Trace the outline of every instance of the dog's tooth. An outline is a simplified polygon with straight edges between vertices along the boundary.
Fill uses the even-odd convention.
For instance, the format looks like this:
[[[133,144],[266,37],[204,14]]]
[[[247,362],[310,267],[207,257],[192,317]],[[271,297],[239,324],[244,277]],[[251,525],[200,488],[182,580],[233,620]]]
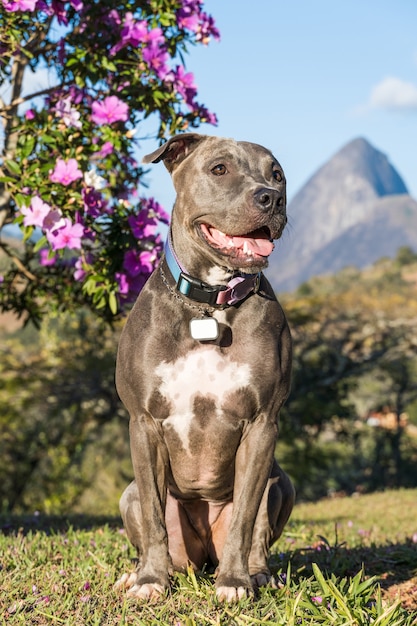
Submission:
[[[243,253],[248,256],[254,256],[253,252],[250,248],[247,241],[244,241],[242,251],[243,249]]]

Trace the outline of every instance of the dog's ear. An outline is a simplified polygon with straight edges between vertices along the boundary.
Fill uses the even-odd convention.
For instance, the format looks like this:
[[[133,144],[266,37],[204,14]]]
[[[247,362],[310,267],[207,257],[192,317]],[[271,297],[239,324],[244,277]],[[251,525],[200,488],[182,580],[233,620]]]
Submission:
[[[157,163],[162,160],[170,173],[172,173],[176,166],[180,164],[195,148],[200,142],[207,138],[205,135],[201,135],[197,133],[185,133],[171,138],[157,150],[145,156],[142,160],[143,163]]]

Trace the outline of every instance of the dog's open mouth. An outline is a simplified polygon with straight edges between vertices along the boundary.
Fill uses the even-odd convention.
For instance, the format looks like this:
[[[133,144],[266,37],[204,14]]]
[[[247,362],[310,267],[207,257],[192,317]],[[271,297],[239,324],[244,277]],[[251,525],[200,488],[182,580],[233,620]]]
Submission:
[[[217,249],[223,254],[234,257],[245,258],[248,260],[255,260],[261,257],[264,259],[272,253],[274,246],[269,228],[267,227],[260,228],[246,234],[237,236],[228,235],[208,224],[200,223],[200,228],[204,238],[209,245]]]

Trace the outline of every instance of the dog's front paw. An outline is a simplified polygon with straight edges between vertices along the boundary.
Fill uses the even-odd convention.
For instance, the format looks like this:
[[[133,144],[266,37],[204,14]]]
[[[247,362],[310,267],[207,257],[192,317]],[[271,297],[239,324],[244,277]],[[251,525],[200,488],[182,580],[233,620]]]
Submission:
[[[216,595],[219,601],[232,603],[253,594],[253,592],[247,588],[242,586],[236,587],[221,586],[216,588]]]
[[[119,591],[129,589],[135,585],[137,578],[137,572],[132,572],[130,573],[124,573],[119,580],[117,580],[113,587],[114,591]]]
[[[114,585],[114,590],[117,591],[126,590],[126,594],[128,597],[146,600],[152,600],[157,599],[166,591],[166,586],[157,582],[141,584],[138,580],[138,574],[135,572],[123,574],[119,580]]]
[[[232,603],[240,600],[253,594],[253,588],[249,578],[225,577],[219,576],[216,582],[216,595],[219,601]]]
[[[128,590],[126,595],[131,598],[134,598],[146,600],[155,600],[159,598],[164,592],[166,588],[162,585],[157,583],[147,583],[145,584],[136,584]]]

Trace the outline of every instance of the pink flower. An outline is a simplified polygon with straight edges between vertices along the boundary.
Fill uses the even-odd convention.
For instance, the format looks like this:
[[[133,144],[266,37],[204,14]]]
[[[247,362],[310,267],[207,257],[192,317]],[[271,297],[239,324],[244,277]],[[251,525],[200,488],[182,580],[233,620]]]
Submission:
[[[102,101],[95,101],[92,105],[92,113],[91,117],[92,121],[98,125],[110,124],[119,121],[127,121],[129,109],[125,103],[115,96],[108,96]]]
[[[321,604],[323,602],[323,598],[320,596],[313,596],[312,598],[311,596],[311,601],[316,604]]]
[[[42,227],[44,231],[49,231],[56,230],[59,228],[64,226],[65,224],[64,218],[62,216],[62,212],[58,209],[52,209],[44,219]]]
[[[182,6],[177,11],[177,21],[180,28],[184,28],[196,33],[196,40],[201,42],[207,44],[212,36],[216,39],[220,39],[220,34],[215,25],[213,18],[202,11],[202,3],[198,0],[182,0]]]
[[[28,120],[33,120],[35,117],[35,113],[33,109],[28,109],[25,113],[25,118]]]
[[[46,203],[38,196],[32,197],[32,199],[29,207],[24,206],[21,208],[21,212],[24,216],[23,222],[24,226],[29,226],[42,227],[45,219],[51,211],[51,207]]]
[[[72,126],[79,129],[82,125],[80,119],[80,113],[76,109],[72,107],[72,100],[70,96],[69,97],[59,100],[55,108],[56,116],[62,119],[64,123],[68,128]]]
[[[152,272],[155,266],[156,257],[153,252],[143,251],[139,253],[134,250],[130,250],[125,253],[123,266],[130,276],[133,277],[143,274],[148,275]]]
[[[127,12],[124,20],[123,27],[120,34],[121,39],[116,45],[111,48],[110,52],[111,56],[115,54],[124,47],[130,44],[130,45],[137,47],[139,43],[143,43],[147,40],[148,32],[148,26],[146,20],[139,21],[135,21],[132,12]]]
[[[65,248],[74,249],[81,249],[81,238],[84,233],[84,227],[79,223],[73,224],[69,218],[64,218],[64,226],[60,227],[59,229],[47,232],[46,236],[53,250],[57,250]]]
[[[128,221],[130,227],[135,238],[139,239],[144,238],[152,237],[155,233],[158,224],[158,220],[154,217],[149,215],[148,210],[141,210],[137,215],[133,215],[129,216]]]
[[[45,267],[54,265],[58,259],[59,258],[55,255],[51,257],[49,249],[45,248],[42,248],[39,253],[39,259],[40,265]]]
[[[203,12],[200,15],[200,22],[197,33],[196,40],[200,41],[204,44],[208,44],[212,35],[215,39],[220,40],[220,33],[216,26],[213,18]]]
[[[78,281],[82,281],[87,274],[88,266],[92,263],[93,259],[92,255],[87,254],[85,260],[80,256],[77,260],[75,264],[74,279]]]
[[[103,144],[101,148],[96,154],[96,156],[105,157],[113,153],[114,149],[114,147],[112,143],[108,141]]]
[[[7,0],[2,0],[5,10],[9,12],[16,11],[34,11],[36,6],[37,0],[13,0],[15,1]]]
[[[152,46],[158,46],[163,47],[165,43],[165,39],[161,28],[157,27],[150,30],[148,34],[146,39],[148,43]]]
[[[118,283],[118,289],[119,297],[123,299],[124,302],[129,302],[134,301],[146,282],[148,276],[141,274],[134,277],[127,274],[117,272],[115,275],[116,282]]]
[[[76,180],[83,177],[83,173],[78,167],[78,163],[76,159],[72,158],[67,161],[59,158],[56,162],[53,172],[51,172],[49,177],[52,182],[60,183],[67,186]]]
[[[168,59],[169,61],[169,56],[165,49],[151,42],[151,44],[144,48],[142,55],[145,62],[150,68],[154,70],[159,79],[163,80],[169,73],[169,69],[167,65]]]
[[[192,108],[194,104],[193,100],[197,93],[197,89],[194,83],[194,77],[192,73],[186,73],[183,66],[179,65],[167,78],[167,82],[168,81],[172,82],[174,87],[180,94],[184,99],[187,104]]]
[[[100,192],[94,189],[82,189],[82,195],[84,206],[84,210],[90,215],[94,218],[98,217],[103,213],[107,211],[108,205],[106,201]]]
[[[196,115],[199,116],[201,122],[205,123],[209,123],[213,125],[217,125],[218,121],[216,115],[210,112],[207,108],[202,105],[198,105],[197,103],[192,107]]]
[[[55,15],[57,17],[59,25],[60,24],[67,25],[68,23],[67,12],[63,2],[60,0],[52,0],[52,11]]]
[[[67,11],[65,7],[65,2],[62,0],[52,0],[52,11],[56,16],[58,20],[59,24],[68,25],[68,20]],[[70,0],[70,4],[76,11],[80,11],[83,7],[83,2],[80,0]]]
[[[115,24],[120,25],[121,23],[121,19],[119,14],[116,9],[112,9],[109,13],[108,16],[109,20],[112,24],[113,25]]]
[[[118,284],[118,290],[120,295],[127,295],[129,291],[129,283],[126,274],[117,272],[115,274],[115,278]]]

